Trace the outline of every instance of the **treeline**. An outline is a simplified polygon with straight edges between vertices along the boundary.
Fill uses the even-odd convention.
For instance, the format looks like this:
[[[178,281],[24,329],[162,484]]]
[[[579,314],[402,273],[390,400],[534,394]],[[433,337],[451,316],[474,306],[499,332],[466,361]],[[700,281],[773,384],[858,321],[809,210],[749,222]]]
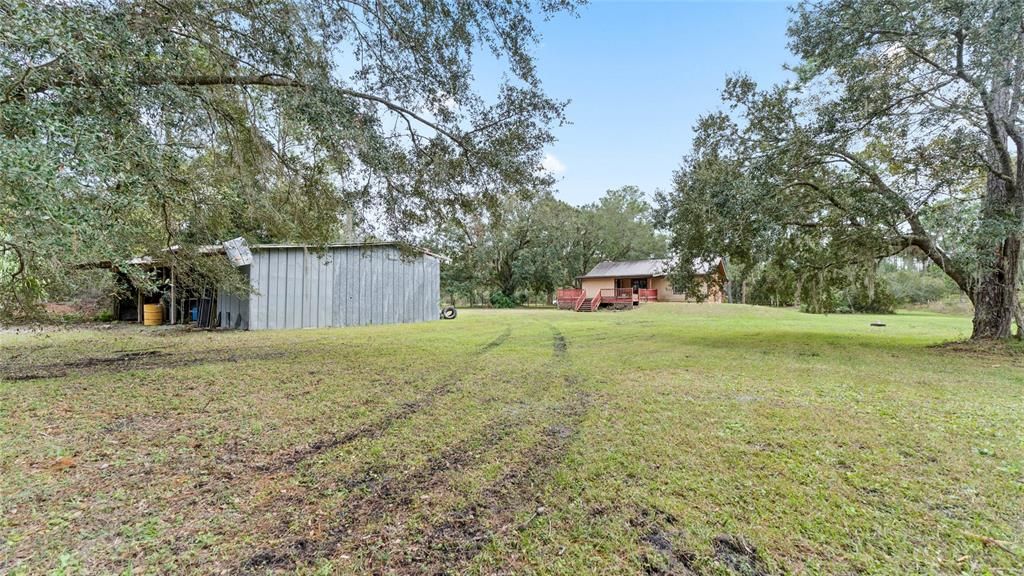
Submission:
[[[1024,324],[1019,298],[1024,258],[1024,2],[1005,0],[985,2],[918,2],[906,0],[827,0],[795,4],[788,31],[791,49],[798,61],[788,82],[764,87],[743,74],[726,80],[721,107],[697,120],[692,148],[676,174],[672,190],[658,199],[665,225],[672,233],[672,250],[682,260],[721,255],[751,273],[750,282],[772,290],[777,299],[786,300],[786,288],[810,311],[825,312],[858,300],[867,307],[887,307],[878,280],[878,263],[905,253],[923,256],[974,305],[972,339],[1007,338],[1014,318],[1019,328]],[[675,275],[685,281],[686,270]]]
[[[819,313],[893,313],[898,307],[912,307],[965,298],[957,286],[944,272],[921,255],[909,251],[898,256],[886,258],[865,268],[855,268],[835,277],[834,281],[825,287],[811,283],[806,285],[798,267],[777,261],[752,265],[731,264],[730,302],[781,307],[800,307],[804,312]],[[811,295],[811,290],[821,290]]]
[[[430,247],[452,259],[442,269],[442,296],[446,301],[463,305],[517,306],[531,302],[549,302],[556,289],[573,285],[576,277],[584,274],[600,261],[657,258],[667,256],[667,237],[656,231],[653,208],[637,186],[625,186],[608,191],[595,203],[576,207],[545,193],[531,200],[508,199],[477,215],[460,222],[449,222],[429,241]]]

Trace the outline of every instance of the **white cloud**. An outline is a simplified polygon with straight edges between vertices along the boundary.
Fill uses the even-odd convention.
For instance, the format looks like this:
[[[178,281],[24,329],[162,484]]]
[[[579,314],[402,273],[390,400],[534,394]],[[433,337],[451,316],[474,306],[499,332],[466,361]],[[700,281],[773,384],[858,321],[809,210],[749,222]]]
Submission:
[[[544,170],[556,175],[564,173],[566,170],[566,166],[554,155],[548,152],[541,164]]]

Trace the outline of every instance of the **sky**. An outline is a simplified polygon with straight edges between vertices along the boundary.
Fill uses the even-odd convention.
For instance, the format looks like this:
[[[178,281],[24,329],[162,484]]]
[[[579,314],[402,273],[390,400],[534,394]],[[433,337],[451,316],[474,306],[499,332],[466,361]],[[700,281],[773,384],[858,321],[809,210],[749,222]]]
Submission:
[[[672,174],[689,149],[697,116],[720,107],[720,93],[727,76],[743,72],[764,85],[787,79],[783,64],[796,62],[786,47],[787,3],[783,1],[674,1],[648,2],[595,0],[580,10],[579,19],[563,14],[537,26],[543,38],[535,53],[537,66],[545,91],[554,98],[572,100],[566,112],[571,125],[556,128],[557,143],[549,147],[545,165],[557,177],[557,197],[576,205],[596,201],[606,190],[632,184],[649,193],[670,187]]]

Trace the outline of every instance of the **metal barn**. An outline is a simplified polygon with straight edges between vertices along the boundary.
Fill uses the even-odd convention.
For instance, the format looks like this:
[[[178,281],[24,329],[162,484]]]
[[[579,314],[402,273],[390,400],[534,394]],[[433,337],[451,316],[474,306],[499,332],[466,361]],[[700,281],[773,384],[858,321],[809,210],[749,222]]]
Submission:
[[[217,315],[220,327],[255,330],[270,329],[330,327],[418,322],[438,319],[440,296],[440,257],[423,250],[403,251],[394,243],[331,245],[320,255],[314,247],[298,245],[257,245],[252,247],[252,263],[241,270],[247,274],[253,289],[249,296],[241,298],[222,290],[217,295]]]

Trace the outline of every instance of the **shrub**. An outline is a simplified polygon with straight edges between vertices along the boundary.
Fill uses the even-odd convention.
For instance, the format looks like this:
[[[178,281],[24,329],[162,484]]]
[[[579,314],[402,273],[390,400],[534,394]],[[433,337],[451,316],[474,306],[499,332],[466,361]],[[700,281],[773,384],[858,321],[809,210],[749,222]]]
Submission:
[[[957,292],[955,285],[951,285],[945,278],[938,276],[930,271],[925,273],[909,270],[899,270],[884,274],[887,284],[891,287],[895,299],[902,304],[924,304],[937,301]]]
[[[507,295],[499,291],[491,292],[490,299],[491,306],[495,308],[514,308],[520,306],[523,301],[523,295]]]
[[[865,285],[861,284],[845,289],[841,301],[845,301],[845,311],[841,305],[840,312],[889,314],[893,313],[897,302],[895,297],[889,288],[886,282],[881,279],[876,279],[873,291]]]

